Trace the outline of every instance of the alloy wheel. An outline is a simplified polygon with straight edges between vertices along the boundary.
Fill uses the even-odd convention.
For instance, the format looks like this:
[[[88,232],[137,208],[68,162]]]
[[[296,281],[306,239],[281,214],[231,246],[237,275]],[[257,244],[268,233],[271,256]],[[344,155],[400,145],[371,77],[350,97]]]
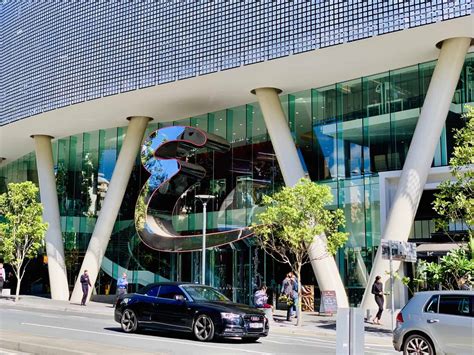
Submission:
[[[122,315],[121,322],[122,329],[127,333],[130,333],[136,331],[138,323],[137,317],[133,311],[129,309],[126,309]]]
[[[433,355],[434,353],[433,349],[429,341],[422,336],[418,335],[411,335],[407,340],[404,349],[404,355]]]
[[[196,320],[194,326],[194,333],[197,339],[201,341],[211,341],[214,336],[214,325],[211,319],[206,315],[200,315]]]

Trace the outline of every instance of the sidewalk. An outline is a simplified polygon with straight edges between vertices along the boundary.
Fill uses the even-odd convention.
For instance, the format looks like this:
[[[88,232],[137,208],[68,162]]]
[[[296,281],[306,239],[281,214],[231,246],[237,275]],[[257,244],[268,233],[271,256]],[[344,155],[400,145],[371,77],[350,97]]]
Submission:
[[[299,327],[296,326],[296,319],[294,318],[290,321],[286,321],[286,311],[275,310],[274,315],[274,321],[271,325],[271,331],[275,333],[286,333],[313,336],[336,336],[336,315],[331,316],[327,315],[320,315],[316,312],[303,312],[303,324]],[[365,323],[365,333],[366,341],[376,342],[391,343],[392,333],[389,327],[374,325],[369,323]]]
[[[105,317],[110,317],[113,319],[114,310],[110,304],[95,302],[89,302],[85,307],[80,305],[79,303],[72,303],[68,301],[64,301],[52,300],[48,298],[33,296],[26,296],[20,296],[18,303],[14,303],[14,298],[0,296],[0,307],[26,308],[30,308],[47,310],[58,311],[75,312],[85,314],[101,315]]]
[[[286,311],[275,310],[274,315],[274,321],[269,325],[272,333],[310,336],[321,337],[327,336],[332,337],[336,337],[336,316],[322,316],[315,312],[303,312],[303,323],[301,327],[296,327],[296,318],[286,322]],[[30,308],[46,310],[72,312],[84,314],[93,314],[113,319],[114,310],[111,304],[95,302],[89,302],[85,307],[78,304],[67,301],[59,301],[33,296],[20,296],[20,300],[17,304],[11,299],[0,297],[0,307],[26,308]],[[391,342],[391,338],[392,334],[389,328],[384,326],[377,326],[365,323],[365,332],[366,342],[384,343]]]

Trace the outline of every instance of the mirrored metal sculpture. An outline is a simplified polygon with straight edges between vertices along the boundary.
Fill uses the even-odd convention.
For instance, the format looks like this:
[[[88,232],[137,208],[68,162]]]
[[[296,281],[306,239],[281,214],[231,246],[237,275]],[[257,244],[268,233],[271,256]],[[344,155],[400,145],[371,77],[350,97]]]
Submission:
[[[230,148],[230,144],[223,138],[193,127],[179,126],[161,128],[153,132],[144,142],[141,152],[141,161],[144,167],[151,175],[143,187],[137,201],[135,211],[135,224],[138,234],[145,245],[155,250],[171,252],[180,252],[200,250],[202,243],[202,234],[183,235],[176,232],[172,222],[172,215],[179,198],[206,176],[206,171],[202,166],[188,162],[189,158],[195,154],[198,149],[205,148],[218,152],[227,152]],[[249,236],[253,233],[248,228],[244,226],[239,228],[216,227],[217,231],[213,230],[206,234],[207,247],[213,247],[230,243]]]

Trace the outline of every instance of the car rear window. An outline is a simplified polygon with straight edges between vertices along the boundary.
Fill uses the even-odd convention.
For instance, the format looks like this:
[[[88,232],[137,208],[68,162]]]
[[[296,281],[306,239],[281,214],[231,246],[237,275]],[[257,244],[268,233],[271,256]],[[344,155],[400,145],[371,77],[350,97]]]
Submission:
[[[160,287],[161,286],[154,286],[156,287],[152,287],[145,291],[147,292],[143,293],[147,296],[153,297],[157,297],[158,291]]]
[[[432,296],[425,306],[424,312],[433,313],[438,313],[438,295],[434,295],[436,296]]]
[[[471,307],[471,301],[469,295],[441,295],[439,303],[439,313],[444,314],[456,315],[461,316],[472,316]]]
[[[174,299],[176,295],[179,295],[184,296],[184,294],[178,286],[172,285],[162,285],[159,291],[158,297],[162,298],[173,299]]]

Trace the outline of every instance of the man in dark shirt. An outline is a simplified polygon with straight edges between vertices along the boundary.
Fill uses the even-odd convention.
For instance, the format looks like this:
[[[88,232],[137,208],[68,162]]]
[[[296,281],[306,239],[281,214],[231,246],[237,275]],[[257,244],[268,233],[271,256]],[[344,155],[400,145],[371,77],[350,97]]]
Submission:
[[[82,285],[83,297],[81,303],[82,306],[86,306],[85,305],[87,299],[89,288],[89,286],[92,286],[89,279],[88,270],[84,270],[84,274],[80,276],[81,287]]]

